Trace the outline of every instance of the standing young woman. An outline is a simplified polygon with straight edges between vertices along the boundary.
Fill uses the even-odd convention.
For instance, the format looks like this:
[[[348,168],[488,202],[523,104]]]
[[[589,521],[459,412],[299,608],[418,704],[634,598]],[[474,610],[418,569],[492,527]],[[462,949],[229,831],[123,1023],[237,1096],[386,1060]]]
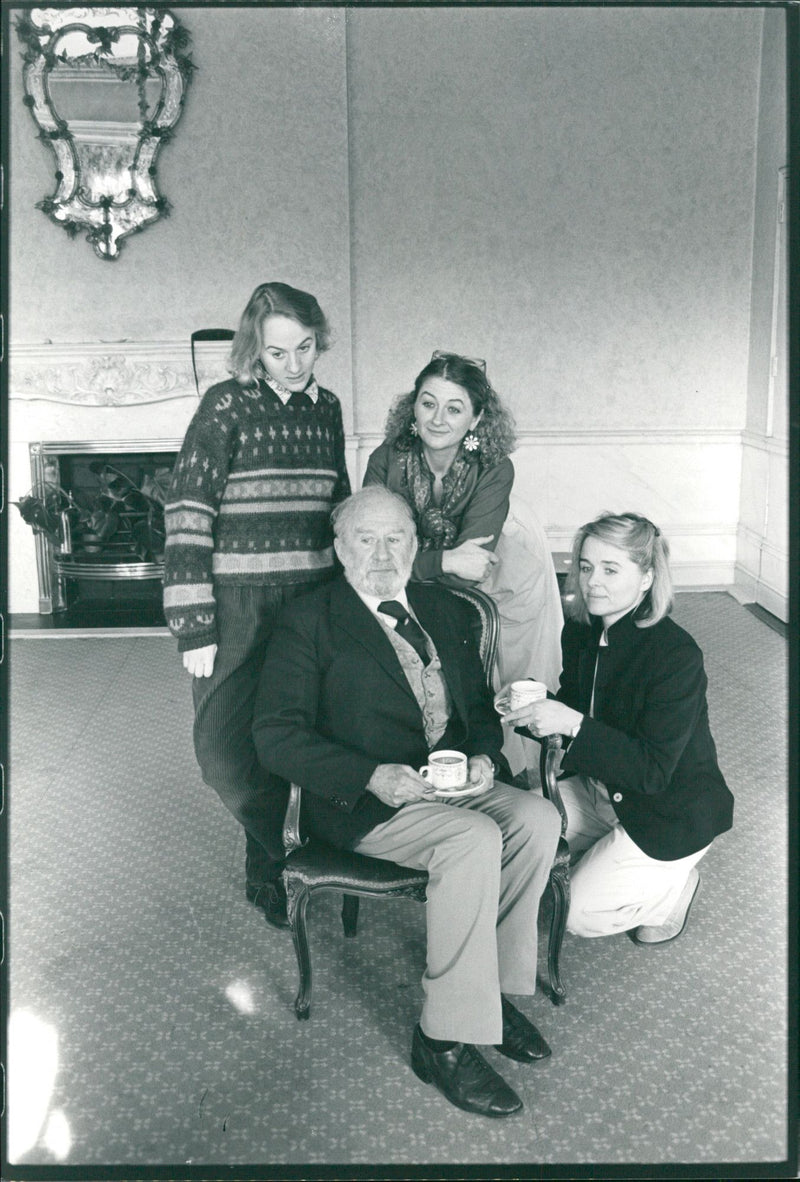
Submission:
[[[188,428],[175,468],[166,507],[164,613],[193,681],[195,751],[204,778],[246,830],[246,893],[274,926],[287,927],[285,895],[280,880],[282,848],[279,834],[271,831],[265,802],[270,794],[285,790],[283,783],[260,768],[251,735],[253,702],[267,642],[282,604],[333,575],[334,563],[330,510],[350,493],[341,409],[337,396],[317,384],[313,373],[317,357],[329,346],[329,324],[314,296],[279,282],[259,285],[248,301],[232,344],[230,369],[234,377],[207,390]]]
[[[563,671],[558,696],[504,713],[504,722],[539,736],[562,734],[568,738],[559,785],[568,816],[567,838],[572,854],[582,856],[572,872],[568,929],[589,938],[627,930],[636,944],[665,944],[683,932],[699,883],[698,865],[714,838],[732,826],[733,798],[720,771],[709,725],[703,654],[691,636],[668,617],[673,599],[666,541],[655,524],[634,513],[618,515],[604,514],[579,529],[574,541],[566,624],[562,637]],[[495,700],[501,709],[509,687],[503,687]]]
[[[485,363],[456,354],[436,352],[418,375],[412,391],[398,399],[389,414],[385,441],[370,455],[363,484],[381,483],[405,499],[415,515],[419,545],[412,576],[418,580],[477,586],[494,598],[502,621],[497,669],[502,682],[534,675],[555,691],[561,666],[560,635],[563,619],[555,571],[544,532],[531,510],[512,494],[515,471],[509,455],[516,445],[513,421],[486,377]],[[512,733],[504,751],[515,775],[525,768],[528,759],[522,740]]]

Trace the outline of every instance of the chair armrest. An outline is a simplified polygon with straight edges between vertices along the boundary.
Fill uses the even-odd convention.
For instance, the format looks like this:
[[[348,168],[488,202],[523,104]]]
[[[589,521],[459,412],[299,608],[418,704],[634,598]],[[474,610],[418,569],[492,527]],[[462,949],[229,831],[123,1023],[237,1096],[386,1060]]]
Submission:
[[[560,753],[563,748],[563,740],[561,735],[556,734],[547,736],[541,741],[540,762],[540,775],[544,796],[552,802],[558,810],[561,818],[561,827],[562,837],[566,834],[567,826],[567,815],[556,777],[560,766]]]
[[[299,824],[300,820],[301,790],[299,785],[292,783],[290,787],[290,795],[284,819],[282,831],[282,839],[285,851],[287,856],[297,849],[301,848],[306,844],[308,839],[303,839],[300,834]]]

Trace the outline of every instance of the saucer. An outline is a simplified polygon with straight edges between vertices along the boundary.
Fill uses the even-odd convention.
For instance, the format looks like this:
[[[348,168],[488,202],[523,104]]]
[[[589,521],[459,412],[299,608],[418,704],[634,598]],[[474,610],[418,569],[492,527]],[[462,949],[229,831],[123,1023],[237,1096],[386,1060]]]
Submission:
[[[486,779],[484,775],[480,780],[474,783],[469,783],[460,788],[454,789],[438,789],[434,794],[435,798],[442,801],[462,798],[477,795],[484,791],[486,786]]]

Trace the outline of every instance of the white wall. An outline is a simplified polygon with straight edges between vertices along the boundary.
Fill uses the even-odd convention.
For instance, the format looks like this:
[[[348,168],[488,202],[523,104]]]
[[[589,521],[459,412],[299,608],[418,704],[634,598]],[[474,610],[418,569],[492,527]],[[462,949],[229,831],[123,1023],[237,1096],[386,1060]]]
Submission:
[[[392,394],[407,387],[433,348],[449,347],[486,358],[496,386],[510,399],[523,429],[692,427],[741,428],[745,409],[761,12],[748,10],[512,8],[357,10],[348,13],[353,221],[354,316],[359,429],[380,429],[384,405]]]
[[[337,340],[318,373],[343,399],[354,479],[358,479],[394,396],[407,388],[435,347],[486,357],[491,378],[516,415],[522,440],[514,458],[520,488],[539,512],[555,550],[565,548],[576,525],[603,509],[638,508],[658,521],[672,541],[678,583],[732,584],[737,553],[742,447],[749,397],[764,368],[752,343],[774,246],[761,222],[768,203],[756,181],[782,141],[782,90],[766,104],[760,72],[775,65],[783,40],[783,13],[730,8],[194,8],[175,10],[190,32],[197,71],[176,136],[160,156],[160,186],[174,213],[128,242],[118,263],[102,262],[81,238],[71,241],[33,205],[53,188],[51,162],[23,105],[18,65],[12,66],[11,497],[26,491],[30,440],[63,438],[180,437],[195,404],[187,350],[192,328],[233,323],[256,282],[279,277],[315,292],[332,318]],[[32,538],[14,515],[12,611],[36,611]]]
[[[746,426],[742,442],[741,492],[735,573],[738,592],[744,600],[757,602],[786,622],[788,618],[788,521],[787,304],[787,208],[789,179],[783,123],[786,99],[784,66],[786,49],[782,13],[769,11],[764,14],[761,66],[750,326],[750,345]]]

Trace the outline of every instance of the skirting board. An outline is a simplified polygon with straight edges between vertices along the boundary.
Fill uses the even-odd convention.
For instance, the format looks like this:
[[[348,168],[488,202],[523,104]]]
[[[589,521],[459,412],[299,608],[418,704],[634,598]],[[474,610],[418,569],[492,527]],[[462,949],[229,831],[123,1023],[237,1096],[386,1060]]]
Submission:
[[[788,623],[789,613],[789,604],[788,595],[755,576],[737,563],[734,572],[734,585],[730,591],[740,603],[757,603],[784,623]]]

